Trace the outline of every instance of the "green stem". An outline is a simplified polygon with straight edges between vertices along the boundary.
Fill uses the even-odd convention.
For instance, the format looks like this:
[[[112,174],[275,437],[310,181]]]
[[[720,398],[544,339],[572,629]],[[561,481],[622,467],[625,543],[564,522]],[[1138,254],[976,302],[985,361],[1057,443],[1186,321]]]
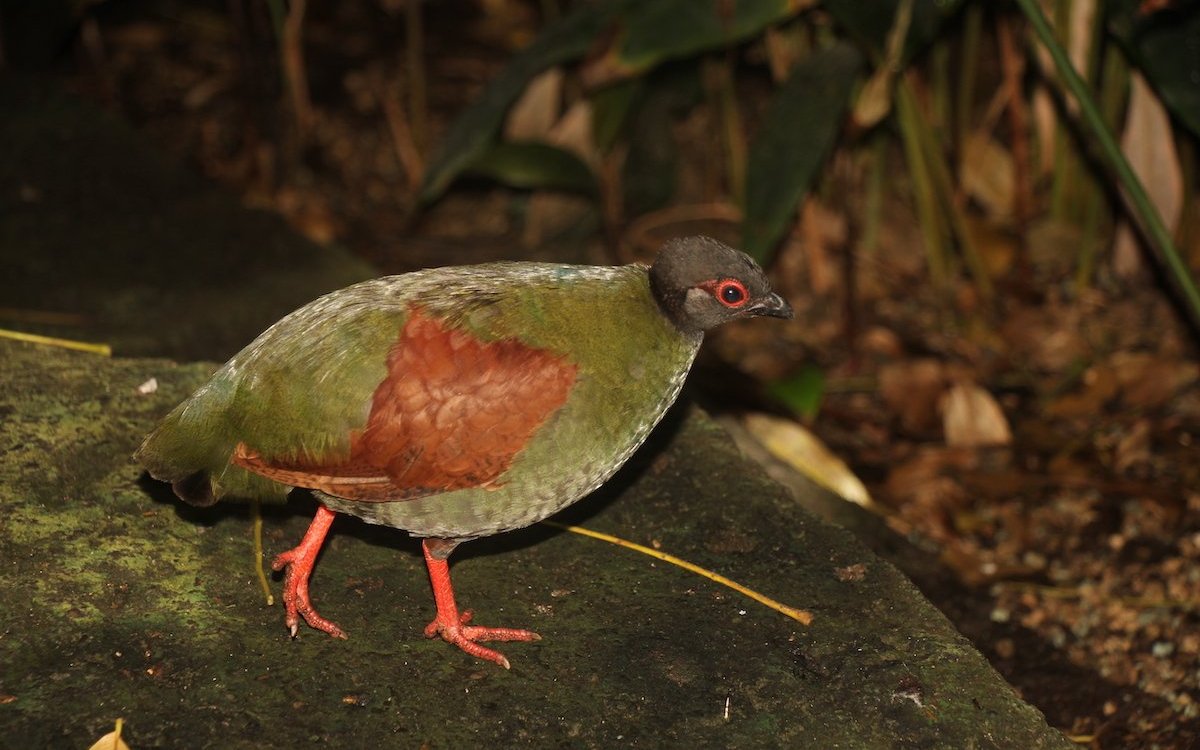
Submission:
[[[967,139],[970,126],[970,119],[974,108],[979,52],[982,36],[984,7],[982,3],[970,3],[966,9],[966,15],[962,40],[960,48],[960,64],[955,117],[955,144],[961,157]]]
[[[919,134],[920,125],[915,103],[900,79],[896,88],[896,109],[901,136],[912,181],[914,199],[927,256],[931,283],[939,293],[945,293],[949,286],[949,254],[944,243],[947,233],[942,214],[937,210],[932,181],[922,147]]]
[[[1016,0],[1043,45],[1051,56],[1063,81],[1080,106],[1084,122],[1091,130],[1106,161],[1115,172],[1125,191],[1125,195],[1132,204],[1133,213],[1159,259],[1166,266],[1184,301],[1192,323],[1200,329],[1200,293],[1191,277],[1189,270],[1176,249],[1171,235],[1145,191],[1139,179],[1106,126],[1102,115],[1088,91],[1085,83],[1071,64],[1064,49],[1056,41],[1037,0]]]
[[[923,160],[932,195],[939,201],[947,224],[943,224],[958,241],[964,261],[975,282],[981,300],[990,307],[994,297],[990,277],[972,235],[968,229],[962,208],[955,199],[953,182],[944,159],[941,148],[929,123],[923,117],[909,78],[903,76],[897,84],[897,103],[902,102],[911,114],[911,121],[915,126],[915,132],[920,155]]]
[[[1054,158],[1050,194],[1050,214],[1057,222],[1069,223],[1073,217],[1073,208],[1072,201],[1080,167],[1080,163],[1072,149],[1068,131],[1061,120],[1056,118],[1053,127]],[[1069,0],[1055,0],[1054,9],[1056,40],[1065,47],[1069,43],[1070,19]]]
[[[885,188],[887,180],[886,170],[888,141],[883,135],[883,131],[879,128],[873,135],[866,155],[868,160],[867,171],[866,197],[864,211],[864,225],[861,243],[861,250],[865,257],[874,255],[878,247],[882,220]]]

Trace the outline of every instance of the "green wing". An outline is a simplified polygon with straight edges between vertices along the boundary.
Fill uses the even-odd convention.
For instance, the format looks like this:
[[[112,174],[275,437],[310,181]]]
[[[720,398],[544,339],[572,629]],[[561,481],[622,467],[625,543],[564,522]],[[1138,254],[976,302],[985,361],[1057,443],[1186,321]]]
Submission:
[[[210,381],[177,407],[148,436],[134,457],[156,478],[173,483],[180,496],[196,504],[208,505],[226,495],[282,501],[291,488],[229,463],[238,442],[250,444],[265,457],[284,458],[302,455],[319,460],[332,460],[348,454],[350,433],[365,424],[374,390],[386,374],[387,351],[403,325],[406,311],[399,299],[383,304],[375,282],[366,282],[319,299],[279,321],[216,372]]]

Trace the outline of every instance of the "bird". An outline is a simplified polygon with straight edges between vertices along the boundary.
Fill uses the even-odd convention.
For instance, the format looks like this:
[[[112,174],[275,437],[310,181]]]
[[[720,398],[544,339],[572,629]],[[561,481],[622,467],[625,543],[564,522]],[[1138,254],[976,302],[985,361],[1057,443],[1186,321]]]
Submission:
[[[323,296],[279,319],[152,428],[133,457],[153,478],[170,483],[179,499],[205,507],[226,496],[282,502],[293,488],[311,489],[319,507],[299,545],[274,557],[272,569],[283,572],[284,623],[295,639],[301,617],[311,627],[342,639],[346,632],[316,611],[308,591],[318,552],[338,513],[406,531],[420,540],[437,611],[423,634],[448,642],[473,656],[510,669],[508,658],[482,642],[541,640],[533,630],[473,625],[471,610],[460,611],[451,585],[448,557],[463,542],[532,525],[587,495],[606,481],[635,452],[677,398],[706,332],[726,322],[756,316],[792,318],[792,310],[751,257],[707,236],[692,236],[666,241],[651,264],[596,266],[514,261],[435,268],[367,280]]]

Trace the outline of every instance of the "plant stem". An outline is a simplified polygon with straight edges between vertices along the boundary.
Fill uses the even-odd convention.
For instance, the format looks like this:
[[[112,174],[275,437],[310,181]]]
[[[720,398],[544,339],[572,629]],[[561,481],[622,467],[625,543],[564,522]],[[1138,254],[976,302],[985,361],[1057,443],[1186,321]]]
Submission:
[[[302,143],[306,140],[312,121],[312,109],[308,86],[303,45],[303,26],[307,0],[291,0],[282,24],[280,40],[280,49],[281,59],[297,129],[298,140]]]
[[[942,215],[937,210],[934,189],[918,133],[920,125],[915,102],[905,81],[901,79],[897,83],[895,104],[901,136],[912,181],[913,195],[926,250],[931,283],[940,294],[948,290],[949,256],[945,243],[947,235]]]
[[[887,148],[888,142],[883,136],[882,132],[876,132],[871,138],[866,155],[868,161],[865,205],[864,210],[864,224],[861,242],[861,252],[867,257],[872,256],[877,250],[882,222],[886,176]]]
[[[955,124],[954,138],[957,151],[961,157],[968,135],[973,107],[982,32],[984,7],[982,3],[970,3],[965,11],[966,15],[960,51],[959,67],[960,71],[956,101]]]
[[[1029,118],[1022,83],[1024,72],[1024,59],[1016,47],[1012,16],[1007,14],[997,23],[997,34],[1004,84],[1007,91],[1007,111],[1009,119],[1014,186],[1013,212],[1015,224],[1022,233],[1032,214],[1032,191],[1029,173],[1030,154],[1029,143]]]

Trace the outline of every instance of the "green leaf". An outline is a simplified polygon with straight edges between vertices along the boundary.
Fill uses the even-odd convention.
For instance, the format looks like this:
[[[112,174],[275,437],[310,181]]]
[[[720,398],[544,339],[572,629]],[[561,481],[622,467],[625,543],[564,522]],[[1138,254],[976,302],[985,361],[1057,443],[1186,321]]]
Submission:
[[[795,376],[770,384],[768,389],[771,395],[807,421],[815,418],[820,408],[825,391],[825,378],[822,369],[812,365],[807,365]]]
[[[788,18],[817,3],[811,0],[656,0],[632,5],[627,13],[623,14],[620,34],[606,53],[589,65],[586,77],[593,85],[636,75],[650,69],[667,60],[689,57],[711,49],[724,47],[755,35],[770,25]]]
[[[646,92],[642,103],[630,117],[625,138],[629,147],[622,169],[622,199],[625,216],[635,216],[663,207],[676,195],[679,173],[679,149],[672,126],[674,117],[696,106],[703,96],[698,67],[689,60],[663,66],[639,80],[644,80]]]
[[[497,143],[469,165],[466,170],[472,174],[484,176],[514,187],[529,189],[543,189],[560,190],[598,195],[597,183],[591,170],[578,156],[566,150],[540,142]]]
[[[611,149],[625,129],[632,113],[636,112],[646,90],[644,79],[639,78],[621,82],[597,91],[591,98],[593,110],[592,126],[594,143],[599,151],[606,153]]]
[[[838,135],[846,106],[862,67],[862,56],[848,43],[839,43],[829,48],[813,54],[797,65],[770,105],[763,128],[751,146],[748,163],[745,215],[743,226],[743,249],[761,263],[765,263],[781,237],[800,200],[812,185],[820,167]]]
[[[455,178],[488,149],[501,125],[506,111],[523,90],[530,79],[549,67],[582,57],[613,18],[630,0],[581,5],[577,11],[551,25],[525,50],[514,58],[498,76],[486,87],[479,98],[454,122],[441,145],[439,154],[427,170],[420,192],[420,201],[426,204],[437,199]]]
[[[1200,58],[1200,4],[1186,2],[1146,17],[1139,12],[1140,3],[1126,0],[1109,4],[1109,27],[1126,52],[1132,63],[1138,67],[1158,94],[1167,108],[1193,135],[1200,136]]]
[[[823,6],[834,18],[863,48],[877,55],[883,52],[901,0],[824,0]],[[903,58],[906,62],[922,52],[936,37],[945,21],[955,13],[962,4],[962,0],[915,0]]]

